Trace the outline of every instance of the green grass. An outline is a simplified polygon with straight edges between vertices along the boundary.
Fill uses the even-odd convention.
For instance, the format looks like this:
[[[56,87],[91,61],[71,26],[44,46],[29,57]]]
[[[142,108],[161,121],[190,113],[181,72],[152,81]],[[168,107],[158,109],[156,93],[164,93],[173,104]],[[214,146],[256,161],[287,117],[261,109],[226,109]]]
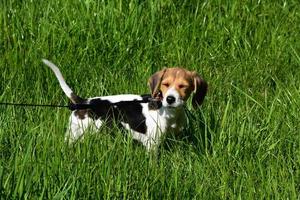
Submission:
[[[0,6],[0,102],[45,103],[64,104],[68,102],[52,72],[42,64],[41,59],[46,58],[59,65],[67,81],[78,94],[85,97],[125,93],[148,93],[147,80],[151,74],[165,66],[184,66],[201,74],[209,83],[209,91],[201,110],[193,110],[189,132],[194,136],[193,142],[182,139],[174,140],[170,148],[160,148],[160,157],[147,153],[143,147],[134,143],[130,137],[126,137],[116,128],[112,129],[104,128],[97,134],[91,134],[82,142],[69,148],[64,142],[64,135],[68,121],[69,111],[65,109],[8,107],[0,106],[0,199],[190,199],[299,199],[300,187],[300,34],[300,5],[298,1],[210,1],[174,1],[170,0],[156,1],[92,1],[88,0],[34,1],[2,0]]]

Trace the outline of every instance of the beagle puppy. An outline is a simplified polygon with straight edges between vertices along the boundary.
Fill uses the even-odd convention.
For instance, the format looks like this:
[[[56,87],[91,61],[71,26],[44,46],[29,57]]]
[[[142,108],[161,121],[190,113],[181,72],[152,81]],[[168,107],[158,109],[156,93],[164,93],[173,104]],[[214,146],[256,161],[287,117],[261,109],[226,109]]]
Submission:
[[[168,132],[175,133],[182,131],[186,124],[186,117],[184,109],[184,104],[193,93],[192,103],[195,108],[201,105],[207,92],[207,84],[196,72],[192,72],[182,68],[177,67],[173,68],[167,68],[153,74],[149,79],[148,83],[151,89],[152,95],[139,95],[127,94],[95,97],[91,98],[83,98],[75,94],[65,81],[59,69],[54,64],[47,60],[43,59],[43,62],[53,71],[57,78],[62,89],[66,95],[71,100],[73,110],[69,119],[69,126],[64,139],[70,143],[84,137],[84,132],[88,130],[95,131],[105,124],[109,126],[114,124],[121,128],[127,129],[134,139],[139,141],[145,146],[148,151],[159,145],[162,136]]]

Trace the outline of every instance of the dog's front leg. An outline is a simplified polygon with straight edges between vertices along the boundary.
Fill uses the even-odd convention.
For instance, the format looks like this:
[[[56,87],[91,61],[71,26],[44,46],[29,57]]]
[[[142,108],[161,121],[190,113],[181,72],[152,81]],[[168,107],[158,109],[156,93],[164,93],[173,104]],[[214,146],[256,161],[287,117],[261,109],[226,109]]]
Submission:
[[[154,147],[158,146],[158,141],[156,141],[152,138],[145,134],[141,133],[131,130],[130,131],[131,136],[132,134],[133,139],[134,139],[140,142],[144,145],[148,152],[153,150],[157,148]]]
[[[132,134],[133,139],[134,139],[140,142],[148,149],[147,146],[149,138],[148,137],[146,134],[144,134],[131,130],[130,131],[131,136]]]
[[[145,145],[148,151],[156,151],[159,145],[160,145],[162,133],[161,130],[157,129],[153,129],[155,130],[152,130],[152,132],[148,133],[147,138],[148,138],[147,141],[144,145]]]

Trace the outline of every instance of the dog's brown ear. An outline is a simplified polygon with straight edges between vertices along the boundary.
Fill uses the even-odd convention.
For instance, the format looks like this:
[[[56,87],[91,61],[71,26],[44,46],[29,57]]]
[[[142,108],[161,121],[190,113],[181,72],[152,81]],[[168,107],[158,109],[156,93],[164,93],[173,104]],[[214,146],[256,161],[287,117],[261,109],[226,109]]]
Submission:
[[[167,69],[164,69],[155,73],[149,78],[148,83],[149,88],[150,86],[151,93],[153,97],[157,94],[154,93],[158,93],[160,88],[159,88],[164,74],[166,70]]]
[[[194,86],[194,95],[192,99],[192,104],[194,108],[196,108],[202,104],[204,99],[207,92],[207,88],[208,88],[207,82],[200,77],[196,72],[193,72]]]

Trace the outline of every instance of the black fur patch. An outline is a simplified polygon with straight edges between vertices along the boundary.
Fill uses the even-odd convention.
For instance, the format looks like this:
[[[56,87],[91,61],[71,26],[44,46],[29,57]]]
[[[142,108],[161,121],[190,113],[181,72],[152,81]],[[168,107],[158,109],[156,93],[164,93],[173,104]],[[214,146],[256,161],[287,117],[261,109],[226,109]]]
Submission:
[[[87,114],[90,117],[94,119],[100,119],[106,121],[108,125],[114,123],[121,127],[122,127],[121,122],[129,124],[129,127],[135,131],[145,134],[147,130],[145,121],[145,117],[142,113],[142,107],[141,103],[137,100],[129,101],[122,101],[114,103],[107,100],[103,100],[101,98],[95,99],[90,100],[89,104],[89,109],[80,110],[76,110],[75,113],[77,116],[81,118]]]

